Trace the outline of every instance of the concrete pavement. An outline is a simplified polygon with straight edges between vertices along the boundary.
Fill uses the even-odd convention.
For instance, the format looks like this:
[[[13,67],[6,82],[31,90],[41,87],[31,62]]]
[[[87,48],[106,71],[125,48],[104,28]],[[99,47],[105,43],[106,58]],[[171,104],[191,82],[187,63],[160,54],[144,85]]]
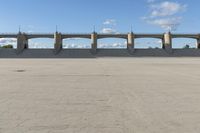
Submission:
[[[0,59],[0,133],[196,133],[200,132],[200,62],[200,58],[98,58],[94,59]]]

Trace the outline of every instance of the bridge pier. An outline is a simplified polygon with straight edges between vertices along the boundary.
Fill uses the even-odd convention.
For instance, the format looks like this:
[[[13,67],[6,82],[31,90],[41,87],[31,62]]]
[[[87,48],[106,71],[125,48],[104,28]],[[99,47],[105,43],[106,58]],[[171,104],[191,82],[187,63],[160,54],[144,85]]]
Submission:
[[[93,32],[91,35],[91,42],[92,40],[91,49],[92,47],[91,52],[92,54],[96,54],[97,50],[97,44],[98,36],[96,32]]]
[[[164,36],[163,43],[164,41],[163,46],[163,47],[167,52],[171,53],[172,51],[172,36],[170,32],[168,32],[164,34]]]
[[[134,37],[135,39],[133,32],[132,32],[128,34],[127,44],[127,48],[128,52],[132,54],[134,51]]]
[[[28,39],[24,33],[22,34],[20,31],[17,36],[17,52],[18,54],[22,52],[23,52],[24,49],[28,49]]]
[[[197,40],[197,49],[200,49],[200,35],[199,33]]]
[[[165,49],[165,40],[163,36],[162,41],[162,49]]]
[[[62,34],[57,32],[54,34],[54,42],[55,40],[54,46],[55,54],[58,54],[62,49]]]

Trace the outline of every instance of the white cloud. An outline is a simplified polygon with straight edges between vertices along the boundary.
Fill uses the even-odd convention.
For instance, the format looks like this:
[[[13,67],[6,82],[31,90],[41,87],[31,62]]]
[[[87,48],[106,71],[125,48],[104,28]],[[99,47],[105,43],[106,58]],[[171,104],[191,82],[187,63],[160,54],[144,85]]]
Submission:
[[[158,26],[159,26],[165,30],[168,31],[176,31],[178,27],[181,23],[182,19],[182,17],[173,17],[169,18],[164,18],[150,19],[149,18],[148,23]]]
[[[101,33],[110,34],[116,34],[117,32],[115,29],[111,28],[103,28],[101,31]]]
[[[0,38],[0,44],[12,44],[17,42],[17,39],[11,38]]]
[[[101,33],[110,34],[117,34],[118,33],[116,29],[117,24],[115,19],[106,19],[103,23],[103,27],[101,31],[100,30]]]
[[[33,43],[29,43],[29,48],[33,48],[37,49],[44,48],[48,48],[52,49],[55,47],[51,44],[47,44],[38,42],[31,42]],[[69,44],[63,44],[63,48],[89,48],[92,46],[85,44],[71,43]]]
[[[147,0],[148,3],[150,8],[150,13],[146,16],[142,17],[143,20],[149,24],[155,25],[160,27],[165,30],[170,31],[176,31],[178,27],[181,24],[182,20],[182,16],[181,18],[180,13],[184,13],[182,12],[186,11],[187,6],[186,4],[182,4],[177,2],[165,1],[157,2],[157,0]]]
[[[30,49],[31,48],[37,48],[35,49],[44,48],[53,48],[54,47],[53,42],[54,41],[50,41],[50,42],[45,40],[35,39],[30,39],[28,43]]]
[[[151,17],[162,17],[169,16],[185,11],[187,6],[186,5],[175,2],[163,1],[165,2],[162,2],[157,4],[153,4],[150,6],[152,11],[151,12]]]
[[[63,48],[91,48],[91,44],[77,44],[73,43],[71,44],[65,44],[64,43]]]
[[[98,43],[98,48],[126,48],[127,47],[127,43],[100,43],[99,45]]]
[[[17,46],[17,39],[13,38],[0,38],[0,46],[8,45],[12,45],[15,49]]]
[[[106,25],[116,25],[116,20],[114,19],[108,19],[104,21],[103,24]]]
[[[126,44],[124,43],[99,43],[98,46],[98,48],[126,48]],[[74,44],[65,44],[64,43],[63,48],[89,48],[87,49],[91,48],[91,45],[89,44],[90,45],[86,44],[78,44],[72,43]]]
[[[8,44],[12,45],[16,45],[17,41],[17,39],[13,38],[0,38],[0,45],[8,45]]]
[[[45,48],[49,49],[48,48],[52,49],[55,47],[53,45],[45,43],[31,42],[33,43],[29,43],[29,48],[35,48],[36,49]]]

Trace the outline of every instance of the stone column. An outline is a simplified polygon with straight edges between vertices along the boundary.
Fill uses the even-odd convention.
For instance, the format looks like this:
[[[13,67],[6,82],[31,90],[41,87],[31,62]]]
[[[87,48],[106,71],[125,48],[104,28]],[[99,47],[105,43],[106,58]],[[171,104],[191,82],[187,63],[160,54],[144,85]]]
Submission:
[[[93,32],[91,35],[91,42],[92,40],[91,49],[92,47],[91,52],[94,54],[96,54],[97,50],[97,42],[98,36],[96,32]]]
[[[133,32],[132,32],[128,34],[127,46],[127,50],[131,53],[135,52],[134,51],[134,36]]]
[[[200,34],[197,40],[197,49],[200,49]]]
[[[172,52],[172,36],[170,32],[168,32],[164,34],[164,41],[163,48],[168,52]]]
[[[55,54],[58,54],[62,49],[62,34],[57,32],[54,34],[54,39],[55,43],[54,41],[54,46]]]
[[[28,48],[28,39],[24,33],[19,32],[17,36],[17,53],[19,53],[23,52],[23,50]]]
[[[165,49],[165,40],[163,36],[162,41],[162,49]]]

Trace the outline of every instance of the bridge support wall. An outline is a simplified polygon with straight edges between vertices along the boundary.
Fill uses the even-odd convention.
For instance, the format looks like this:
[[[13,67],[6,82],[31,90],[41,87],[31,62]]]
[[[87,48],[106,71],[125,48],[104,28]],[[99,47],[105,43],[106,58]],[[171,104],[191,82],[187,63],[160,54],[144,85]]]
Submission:
[[[166,34],[165,32],[163,41],[164,43],[163,44],[163,48],[168,52],[172,52],[172,36],[170,32],[167,33]]]
[[[133,33],[132,32],[128,34],[127,45],[127,50],[131,53],[135,52],[134,51],[134,42],[135,38]]]
[[[54,46],[55,54],[58,54],[62,49],[62,37],[61,33],[56,32],[54,35],[54,39],[55,43],[54,41]]]
[[[17,36],[17,53],[19,53],[23,52],[24,49],[28,49],[28,39],[25,34],[21,33],[20,32]]]
[[[97,32],[96,34],[95,32],[91,34],[91,42],[92,40],[91,49],[92,47],[91,52],[94,54],[96,54],[97,50],[97,38],[98,40]]]
[[[200,49],[200,36],[197,40],[197,49]]]

